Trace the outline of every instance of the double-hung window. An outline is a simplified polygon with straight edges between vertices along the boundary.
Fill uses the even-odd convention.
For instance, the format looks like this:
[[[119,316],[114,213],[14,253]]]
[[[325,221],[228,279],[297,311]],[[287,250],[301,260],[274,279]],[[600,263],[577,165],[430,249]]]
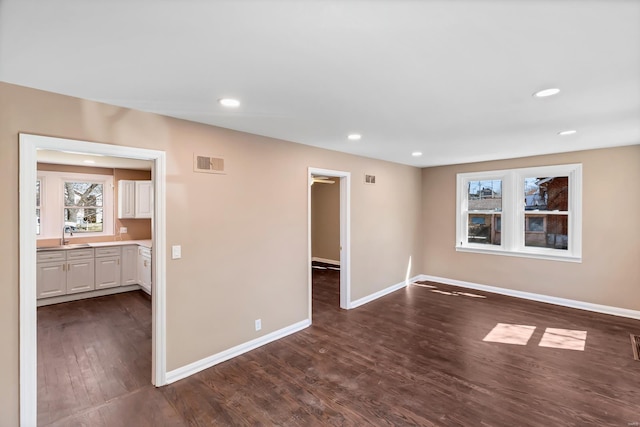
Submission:
[[[460,251],[488,253],[574,261],[581,261],[581,205],[582,179],[581,164],[552,166],[457,174],[457,218],[456,249]]]
[[[64,234],[72,233],[76,236],[113,235],[114,225],[113,175],[85,174],[62,172],[39,171],[36,186],[36,209],[38,238],[42,239],[59,238]]]

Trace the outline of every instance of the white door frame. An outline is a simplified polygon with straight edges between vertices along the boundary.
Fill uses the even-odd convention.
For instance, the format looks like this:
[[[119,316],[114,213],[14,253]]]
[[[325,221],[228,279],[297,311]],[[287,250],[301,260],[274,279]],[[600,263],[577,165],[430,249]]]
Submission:
[[[309,167],[308,170],[308,258],[309,272],[308,277],[309,299],[309,318],[311,321],[312,315],[312,270],[311,265],[312,261],[311,234],[311,188],[313,180],[313,175],[317,175],[340,178],[340,244],[341,248],[340,253],[340,307],[344,309],[351,309],[350,259],[350,200],[351,174],[348,172],[317,168]]]
[[[36,295],[36,221],[32,219],[36,208],[35,201],[35,184],[37,177],[37,149],[55,150],[61,150],[153,161],[152,178],[154,185],[154,216],[152,220],[152,236],[153,240],[152,263],[153,284],[152,297],[152,383],[157,386],[166,385],[166,272],[165,259],[166,221],[165,217],[166,205],[166,153],[161,151],[26,134],[20,133],[19,138],[20,149],[19,170],[19,201],[20,265],[19,269],[20,307],[20,425],[25,426],[37,426],[37,320]]]

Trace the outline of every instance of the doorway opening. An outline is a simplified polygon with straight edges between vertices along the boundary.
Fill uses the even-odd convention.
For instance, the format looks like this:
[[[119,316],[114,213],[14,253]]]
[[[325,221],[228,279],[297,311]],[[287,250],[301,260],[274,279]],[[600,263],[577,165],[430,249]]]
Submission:
[[[345,309],[351,308],[350,285],[350,172],[316,168],[308,168],[308,230],[309,254],[308,258],[309,272],[309,318],[312,319],[313,271],[313,261],[326,268],[339,268],[340,284],[340,308]],[[329,216],[335,215],[335,209],[339,211],[337,218],[324,218],[324,227],[322,243],[313,239],[313,228],[314,224],[312,216],[315,207],[312,202],[314,191],[313,186],[327,186],[320,191],[323,195],[323,203],[339,203],[339,208],[328,208],[334,213],[324,212]]]
[[[32,219],[36,210],[36,191],[38,150],[58,151],[150,161],[151,163],[151,178],[154,194],[153,213],[151,223],[153,249],[151,262],[152,288],[151,296],[152,326],[151,382],[158,387],[166,383],[166,312],[165,289],[166,285],[165,250],[165,205],[166,160],[164,151],[153,150],[26,134],[19,134],[20,150],[19,181],[20,198],[19,202],[20,222],[20,399],[20,419],[22,425],[37,425],[37,369],[37,344],[36,237],[39,223]]]

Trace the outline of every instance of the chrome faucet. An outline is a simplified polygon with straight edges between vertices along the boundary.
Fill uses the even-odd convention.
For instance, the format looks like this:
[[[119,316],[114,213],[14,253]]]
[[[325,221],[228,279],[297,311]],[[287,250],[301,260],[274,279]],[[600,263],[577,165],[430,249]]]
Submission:
[[[65,246],[65,245],[69,244],[69,240],[65,240],[65,232],[67,227],[66,224],[65,224],[62,229],[62,235],[61,242],[61,246]],[[73,235],[73,234],[70,227],[69,233],[71,238]]]

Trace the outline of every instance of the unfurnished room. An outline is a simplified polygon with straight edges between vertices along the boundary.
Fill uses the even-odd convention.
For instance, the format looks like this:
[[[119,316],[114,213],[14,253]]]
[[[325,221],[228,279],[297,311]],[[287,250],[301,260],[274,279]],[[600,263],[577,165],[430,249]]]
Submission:
[[[324,0],[168,0],[160,1],[0,0],[0,341],[0,427],[125,426],[640,426],[640,103],[640,1],[460,0]]]

